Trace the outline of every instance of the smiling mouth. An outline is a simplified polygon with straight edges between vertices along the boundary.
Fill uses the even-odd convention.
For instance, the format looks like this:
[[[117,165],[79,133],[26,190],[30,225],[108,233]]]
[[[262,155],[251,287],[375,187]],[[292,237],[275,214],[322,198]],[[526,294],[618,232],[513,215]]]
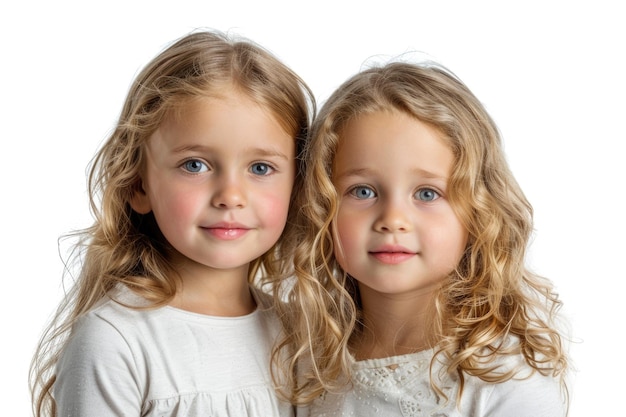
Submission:
[[[417,254],[409,252],[387,251],[379,251],[377,252],[369,252],[369,254],[377,260],[383,263],[388,264],[397,264],[401,263],[410,259]]]
[[[205,228],[211,235],[219,239],[224,240],[234,240],[239,238],[245,235],[250,229],[245,228],[233,227],[211,227],[209,228]]]

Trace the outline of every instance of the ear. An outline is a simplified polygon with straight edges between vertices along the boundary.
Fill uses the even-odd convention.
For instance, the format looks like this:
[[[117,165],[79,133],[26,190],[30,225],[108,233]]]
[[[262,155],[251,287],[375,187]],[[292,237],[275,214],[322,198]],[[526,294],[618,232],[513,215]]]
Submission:
[[[142,180],[140,180],[136,187],[133,195],[130,200],[130,204],[132,209],[136,212],[143,215],[149,213],[152,209],[150,200],[144,189]]]

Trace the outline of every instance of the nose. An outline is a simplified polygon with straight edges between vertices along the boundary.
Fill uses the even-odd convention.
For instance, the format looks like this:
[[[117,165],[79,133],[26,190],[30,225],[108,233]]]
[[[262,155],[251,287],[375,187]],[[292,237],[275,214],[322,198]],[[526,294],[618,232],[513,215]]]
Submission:
[[[216,187],[211,200],[211,205],[216,208],[224,209],[241,208],[245,207],[246,203],[246,196],[245,187],[242,180],[234,176],[223,176],[217,180]]]
[[[381,202],[381,210],[378,217],[375,222],[374,227],[376,231],[383,233],[393,233],[400,232],[402,233],[412,231],[412,226],[409,217],[409,208],[407,207],[399,201],[393,200],[389,200]]]

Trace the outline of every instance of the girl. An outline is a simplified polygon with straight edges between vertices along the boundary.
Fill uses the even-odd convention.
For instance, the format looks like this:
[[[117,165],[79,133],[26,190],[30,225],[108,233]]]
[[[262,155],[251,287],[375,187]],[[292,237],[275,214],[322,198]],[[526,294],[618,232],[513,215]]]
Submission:
[[[269,365],[273,345],[281,327],[264,295],[253,279],[259,271],[277,280],[285,267],[278,242],[287,222],[293,185],[300,181],[295,161],[308,127],[314,98],[305,83],[279,60],[254,43],[207,31],[193,33],[173,43],[146,66],[134,81],[113,134],[95,156],[89,178],[90,203],[96,218],[94,225],[80,235],[85,250],[80,276],[45,334],[35,356],[31,370],[35,414],[67,416],[167,416],[200,415],[223,416],[280,416],[293,414],[291,406],[275,396]]]
[[[292,307],[302,312],[300,321],[291,323],[294,342],[298,344],[292,365],[293,401],[311,405],[302,412],[314,416],[557,416],[565,414],[567,401],[564,379],[567,363],[562,337],[555,324],[560,303],[549,282],[529,272],[523,263],[532,228],[532,210],[507,166],[497,128],[477,98],[453,74],[436,65],[416,65],[400,62],[366,70],[348,80],[328,99],[314,123],[306,157],[305,192],[300,200],[302,240],[295,252],[296,281],[291,295]]]

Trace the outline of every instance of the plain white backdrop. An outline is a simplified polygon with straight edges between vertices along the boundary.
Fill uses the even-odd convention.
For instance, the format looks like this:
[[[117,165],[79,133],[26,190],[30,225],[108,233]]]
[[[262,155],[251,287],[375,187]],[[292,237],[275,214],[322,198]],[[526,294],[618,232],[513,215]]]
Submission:
[[[110,1],[101,3],[38,0],[2,5],[0,13],[0,186],[0,229],[2,233],[0,327],[2,415],[30,416],[27,380],[29,362],[41,332],[61,297],[62,264],[56,241],[64,233],[91,225],[87,203],[85,170],[91,157],[113,126],[135,73],[171,41],[197,28],[208,27],[245,35],[274,52],[308,82],[321,104],[332,90],[374,56],[392,57],[411,51],[421,51],[455,71],[485,104],[501,130],[512,169],[535,208],[536,230],[528,262],[534,270],[554,280],[573,330],[574,342],[570,349],[577,368],[574,379],[571,417],[620,414],[626,368],[623,361],[622,328],[626,273],[624,268],[626,227],[623,194],[626,177],[623,160],[626,112],[625,14],[617,1],[531,1],[514,3],[493,1],[319,1],[304,3],[292,1]]]

